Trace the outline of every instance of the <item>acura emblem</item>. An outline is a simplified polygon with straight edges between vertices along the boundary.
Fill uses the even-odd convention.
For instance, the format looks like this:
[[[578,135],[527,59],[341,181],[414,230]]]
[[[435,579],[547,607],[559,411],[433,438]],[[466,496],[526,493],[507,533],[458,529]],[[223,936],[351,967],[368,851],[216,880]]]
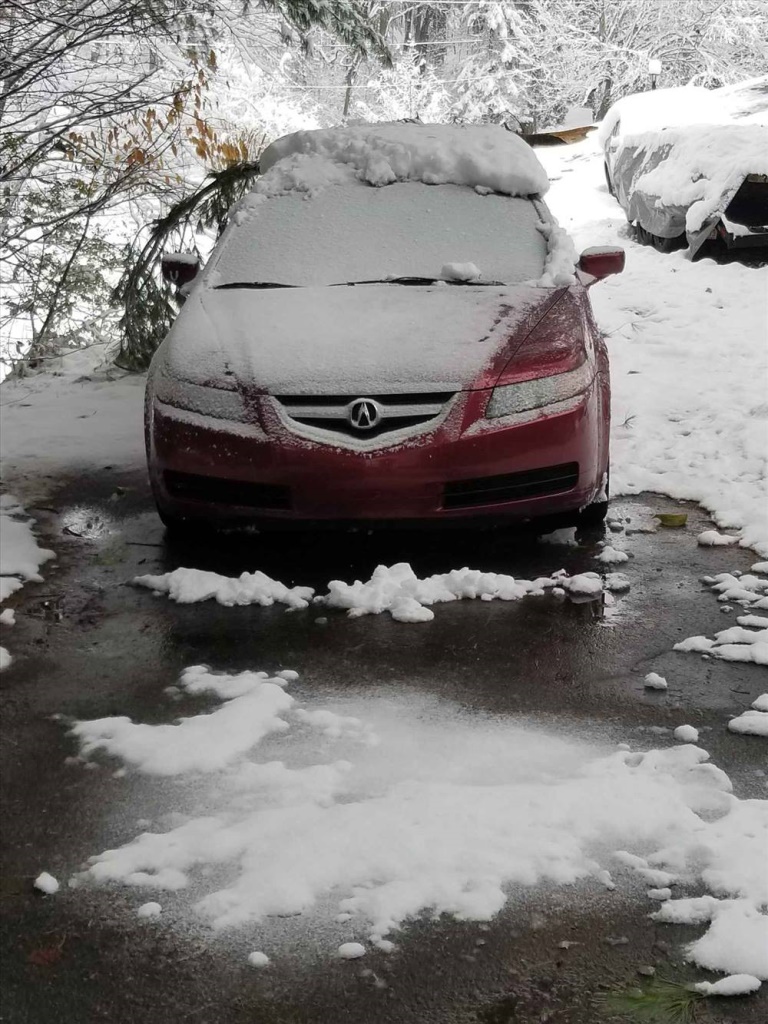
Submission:
[[[375,428],[380,422],[382,418],[381,410],[378,404],[374,400],[365,398],[359,398],[349,404],[347,415],[349,423],[358,430],[366,431]]]

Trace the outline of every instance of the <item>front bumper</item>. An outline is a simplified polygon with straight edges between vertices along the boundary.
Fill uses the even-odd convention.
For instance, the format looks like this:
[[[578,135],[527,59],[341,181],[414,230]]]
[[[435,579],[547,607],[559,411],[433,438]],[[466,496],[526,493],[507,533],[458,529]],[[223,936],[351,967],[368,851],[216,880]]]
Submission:
[[[531,414],[495,420],[482,418],[489,392],[461,393],[445,418],[431,430],[390,446],[362,452],[321,442],[295,433],[270,412],[267,397],[250,424],[235,424],[178,410],[148,398],[147,442],[150,476],[158,507],[167,517],[226,521],[252,521],[263,525],[313,522],[432,523],[498,518],[525,520],[575,511],[596,499],[607,467],[607,383],[597,377],[589,389],[575,400]]]

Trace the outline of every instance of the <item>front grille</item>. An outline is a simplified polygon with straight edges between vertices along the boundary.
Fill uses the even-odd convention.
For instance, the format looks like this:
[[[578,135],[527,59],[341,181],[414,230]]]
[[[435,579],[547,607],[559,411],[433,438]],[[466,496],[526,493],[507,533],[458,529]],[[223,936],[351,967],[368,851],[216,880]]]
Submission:
[[[495,504],[567,491],[576,486],[579,474],[578,462],[522,472],[453,482],[444,487],[443,508],[452,509]]]
[[[225,505],[276,510],[288,510],[292,507],[289,487],[267,484],[235,481],[172,471],[165,471],[164,476],[164,483],[169,494],[175,498]]]
[[[360,439],[371,439],[400,430],[428,424],[442,413],[446,405],[454,396],[454,392],[428,392],[420,393],[377,395],[282,395],[274,397],[290,419],[299,424],[338,435]],[[350,409],[356,401],[361,399],[375,403],[380,420],[375,426],[360,428],[350,421]]]

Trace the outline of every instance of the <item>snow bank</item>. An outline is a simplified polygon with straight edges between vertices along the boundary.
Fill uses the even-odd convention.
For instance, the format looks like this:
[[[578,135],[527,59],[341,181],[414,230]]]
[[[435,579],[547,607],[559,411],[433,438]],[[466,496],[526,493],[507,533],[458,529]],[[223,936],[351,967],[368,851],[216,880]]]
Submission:
[[[518,136],[498,126],[462,126],[406,124],[399,123],[354,126],[293,133],[273,143],[261,155],[260,164],[263,175],[254,190],[262,194],[273,194],[305,184],[307,190],[314,189],[339,180],[340,168],[348,168],[363,181],[378,186],[409,180],[433,185],[450,183],[484,188],[514,196],[543,195],[549,187],[547,175],[532,149]]]
[[[768,897],[764,852],[768,829],[768,804],[735,799],[727,775],[708,763],[708,753],[688,743],[665,750],[612,752],[517,723],[462,713],[451,704],[398,694],[363,698],[335,706],[281,707],[284,730],[269,741],[269,755],[282,760],[261,761],[266,732],[248,750],[233,733],[223,742],[212,713],[196,716],[199,756],[228,742],[234,756],[219,756],[220,770],[209,775],[205,792],[192,783],[199,810],[167,831],[146,831],[126,845],[92,857],[84,879],[172,891],[179,902],[187,888],[195,911],[217,928],[310,910],[336,890],[339,906],[321,911],[339,919],[360,921],[374,944],[391,949],[386,936],[426,909],[465,920],[490,920],[507,901],[510,886],[589,881],[613,889],[632,875],[661,890],[683,882],[707,887],[712,894],[699,901],[665,899],[657,915],[660,920],[698,920],[711,922],[714,938],[703,936],[688,954],[711,968],[768,977],[767,947],[758,940],[767,920],[758,909]],[[195,666],[182,676],[183,688],[201,687],[223,697],[235,720],[253,716],[253,695],[276,684],[262,672],[220,676]],[[168,725],[146,726],[141,768],[163,777],[172,766],[179,787],[198,763],[181,764],[168,745]],[[329,715],[361,726],[330,736],[322,723]],[[300,767],[289,766],[297,735],[303,737]],[[106,742],[105,749],[119,756],[121,743]],[[111,732],[97,723],[101,737]]]

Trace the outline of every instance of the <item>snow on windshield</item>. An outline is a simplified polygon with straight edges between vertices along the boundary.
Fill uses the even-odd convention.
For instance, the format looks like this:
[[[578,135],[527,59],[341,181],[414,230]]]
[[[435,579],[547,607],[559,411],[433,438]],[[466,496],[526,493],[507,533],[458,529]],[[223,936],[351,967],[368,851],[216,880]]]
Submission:
[[[269,172],[256,188],[280,189],[284,172],[293,177],[298,158],[309,155],[322,158],[327,168],[347,166],[363,181],[379,186],[407,180],[433,184],[449,183],[484,188],[514,196],[543,195],[549,187],[547,175],[533,151],[520,137],[498,126],[485,125],[459,126],[392,123],[296,132],[276,141],[265,150],[260,159],[262,172]],[[314,176],[320,165],[313,161],[305,161],[304,166],[311,167]],[[287,187],[296,188],[295,179]]]
[[[294,191],[268,198],[252,192],[239,207],[215,262],[211,285],[264,282],[304,286],[317,286],[405,277],[439,279],[444,265],[473,263],[480,271],[480,282],[518,283],[542,277],[548,244],[539,226],[541,219],[535,203],[528,199],[482,193],[457,185],[428,186],[417,182],[399,183],[373,189],[349,177],[346,184],[334,184],[313,193]]]

